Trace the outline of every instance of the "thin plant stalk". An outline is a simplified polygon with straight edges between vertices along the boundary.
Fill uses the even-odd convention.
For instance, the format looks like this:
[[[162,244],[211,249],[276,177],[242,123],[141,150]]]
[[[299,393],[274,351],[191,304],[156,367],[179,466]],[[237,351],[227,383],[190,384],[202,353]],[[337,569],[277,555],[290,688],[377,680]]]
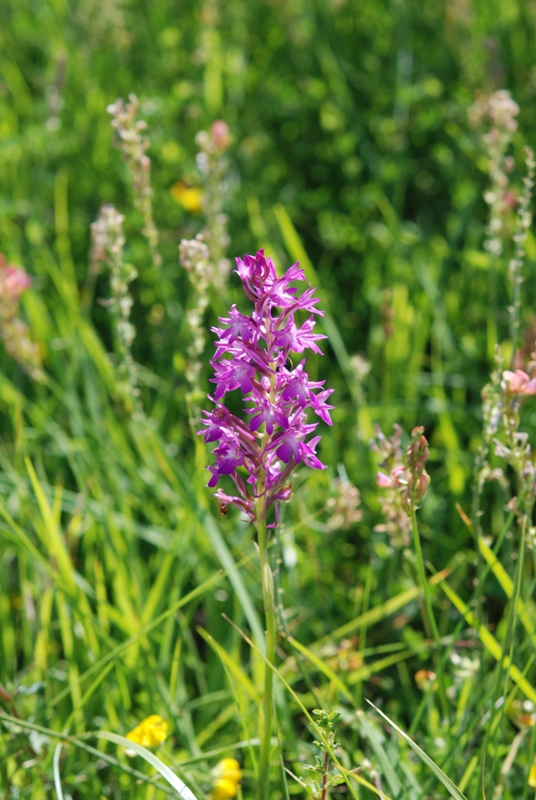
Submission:
[[[259,778],[259,796],[261,800],[268,800],[269,795],[271,738],[273,714],[273,671],[272,666],[275,662],[276,626],[276,614],[275,610],[273,577],[269,561],[268,550],[268,539],[266,521],[262,514],[262,509],[259,509],[257,528],[261,570],[262,590],[266,629],[266,660],[264,664],[264,691],[263,708],[261,722],[261,736]],[[265,503],[261,496],[258,502],[261,507]]]
[[[506,198],[508,194],[508,174],[513,167],[512,159],[505,156],[518,125],[516,118],[520,110],[508,91],[500,90],[481,98],[469,111],[469,117],[472,124],[478,126],[486,125],[488,129],[481,139],[483,147],[489,158],[489,166],[490,186],[483,196],[490,209],[484,247],[490,255],[487,327],[488,358],[493,359],[497,338],[497,316],[498,300],[497,291],[498,269],[504,248],[504,238],[507,227],[508,205]]]
[[[133,300],[129,290],[129,284],[137,278],[137,272],[133,266],[125,262],[124,257],[125,237],[123,231],[124,216],[110,203],[100,209],[98,217],[91,226],[92,246],[92,261],[106,264],[110,273],[111,297],[101,303],[109,308],[114,320],[114,333],[117,361],[118,388],[129,412],[138,420],[143,417],[143,411],[138,384],[138,370],[132,355],[132,345],[137,332],[130,320]]]
[[[327,796],[328,788],[328,777],[329,761],[330,755],[329,757],[329,752],[326,752],[324,758],[324,773],[322,779],[322,790],[320,800],[326,800]]]
[[[265,499],[266,493],[266,472],[261,469],[257,486],[257,508],[256,521],[260,559],[262,593],[265,617],[266,631],[266,661],[264,661],[264,697],[260,736],[261,740],[259,774],[259,793],[261,800],[269,800],[271,738],[273,713],[273,671],[272,667],[275,663],[276,623],[276,616],[273,575],[270,567],[268,549],[267,511]],[[275,376],[270,377],[270,397],[273,402],[275,388]],[[261,438],[261,447],[265,447],[269,438],[265,430]]]
[[[444,715],[448,715],[448,704],[444,682],[443,673],[443,668],[440,655],[441,651],[441,645],[439,633],[435,619],[431,600],[430,589],[426,575],[416,515],[415,504],[411,503],[411,518],[412,524],[413,542],[417,559],[417,567],[419,579],[423,591],[425,607],[426,612],[424,622],[430,627],[435,644],[435,655],[436,671],[438,683],[440,699]]]
[[[500,724],[505,712],[505,706],[504,702],[497,708],[497,702],[501,696],[506,699],[508,688],[510,677],[510,671],[514,653],[514,638],[518,615],[518,611],[521,594],[526,545],[527,514],[523,518],[522,528],[514,590],[507,619],[507,623],[500,661],[497,666],[497,679],[494,694],[493,712],[488,729],[490,732],[495,730],[496,726]],[[497,740],[490,771],[490,777],[493,786],[499,751]],[[501,674],[502,668],[505,663],[504,679],[502,696],[500,692]],[[509,656],[505,655],[509,650]]]
[[[114,103],[109,105],[107,109],[112,118],[111,124],[116,132],[118,146],[127,162],[133,186],[134,203],[143,220],[143,227],[141,231],[148,244],[153,265],[157,272],[162,268],[162,257],[158,248],[159,235],[154,221],[152,200],[153,192],[151,184],[151,161],[146,151],[151,147],[149,137],[146,133],[148,126],[145,120],[138,119],[139,101],[135,94],[131,93],[127,104],[120,97]]]
[[[528,146],[525,150],[527,173],[523,181],[523,191],[519,203],[517,231],[514,236],[515,248],[514,255],[509,266],[509,276],[511,281],[513,296],[512,303],[509,309],[509,319],[510,337],[512,345],[512,368],[515,368],[519,334],[521,299],[521,285],[523,281],[522,270],[524,262],[527,232],[531,225],[532,217],[530,210],[530,205],[534,184],[534,178],[536,166],[533,152]]]

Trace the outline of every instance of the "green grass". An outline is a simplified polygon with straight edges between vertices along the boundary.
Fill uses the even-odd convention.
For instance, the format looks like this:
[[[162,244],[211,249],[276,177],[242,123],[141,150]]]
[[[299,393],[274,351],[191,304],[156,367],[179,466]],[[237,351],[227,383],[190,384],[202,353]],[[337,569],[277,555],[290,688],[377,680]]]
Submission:
[[[308,360],[311,377],[335,388],[333,427],[322,432],[323,473],[301,470],[269,552],[275,576],[278,636],[274,676],[279,746],[272,751],[272,799],[311,796],[303,786],[322,737],[311,715],[315,707],[341,712],[332,762],[345,781],[330,796],[416,800],[445,797],[526,800],[535,794],[527,780],[536,752],[536,701],[533,528],[521,529],[507,503],[519,490],[519,477],[510,465],[502,483],[485,483],[481,497],[480,537],[471,520],[475,461],[482,438],[481,392],[493,368],[490,350],[496,335],[507,363],[510,356],[508,264],[517,217],[510,211],[505,255],[497,266],[496,304],[490,291],[491,258],[485,251],[487,164],[480,135],[466,121],[475,93],[508,88],[521,106],[511,187],[521,189],[524,144],[534,145],[534,12],[525,3],[380,3],[376,0],[198,3],[4,0],[0,19],[0,251],[33,276],[21,310],[44,359],[45,381],[31,381],[0,345],[0,798],[155,798],[177,795],[165,766],[201,800],[211,794],[211,769],[223,756],[237,757],[243,768],[242,798],[255,798],[264,669],[264,620],[255,532],[232,508],[222,517],[206,486],[209,453],[190,425],[185,371],[190,332],[184,316],[193,301],[187,274],[177,266],[177,242],[195,236],[204,221],[175,203],[169,188],[178,180],[199,185],[194,134],[225,118],[234,139],[227,156],[229,258],[265,246],[281,270],[298,259],[321,296],[327,357]],[[426,426],[432,484],[417,519],[440,648],[423,623],[423,588],[412,546],[397,549],[376,526],[381,520],[376,460],[368,445],[377,421],[388,436],[394,423]],[[103,202],[113,202],[126,217],[126,259],[140,275],[131,287],[143,415],[133,418],[119,389],[114,326],[100,299],[111,296],[107,271],[88,277],[89,227]],[[157,276],[134,206],[127,167],[114,143],[106,105],[134,90],[149,124],[155,215],[164,265]],[[120,738],[151,713],[167,719],[171,736],[153,755],[127,756]],[[335,476],[346,475],[361,491],[363,518],[346,529],[329,529]],[[529,230],[522,292],[521,335],[532,331],[536,240]],[[224,293],[212,292],[204,321],[207,329],[240,297],[235,275]],[[520,428],[533,440],[536,424],[533,397],[523,403]],[[434,687],[414,677],[440,664],[447,702]],[[352,359],[357,353],[368,363],[368,374],[356,379]],[[209,341],[201,377],[203,391],[209,391]],[[504,466],[491,447],[490,467]]]

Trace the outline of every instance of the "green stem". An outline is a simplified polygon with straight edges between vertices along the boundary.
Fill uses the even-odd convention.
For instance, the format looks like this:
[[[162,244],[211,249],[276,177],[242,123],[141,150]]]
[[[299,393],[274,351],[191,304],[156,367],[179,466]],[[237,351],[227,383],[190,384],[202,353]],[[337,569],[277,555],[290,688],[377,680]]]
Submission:
[[[521,597],[526,545],[526,530],[529,517],[526,511],[523,516],[522,531],[513,594],[509,606],[506,629],[500,660],[497,665],[497,678],[493,697],[492,716],[488,728],[489,732],[485,739],[499,728],[502,723],[505,713],[505,706],[504,702],[497,709],[497,701],[501,696],[506,697],[510,680],[510,673],[514,655],[514,640]],[[498,734],[497,734],[492,762],[491,761],[490,779],[494,779],[497,768],[499,753]],[[501,677],[503,677],[503,688],[501,693]],[[504,667],[504,675],[501,671]]]
[[[275,661],[276,627],[276,621],[273,577],[268,558],[268,540],[265,515],[262,508],[264,498],[260,498],[257,516],[257,528],[261,570],[262,588],[266,628],[266,660],[264,664],[264,697],[260,736],[259,800],[269,800],[270,757],[273,710],[273,673],[272,666]]]
[[[417,565],[419,578],[423,592],[426,612],[425,625],[427,621],[435,642],[435,660],[440,699],[444,716],[447,717],[449,712],[448,702],[444,682],[442,661],[441,658],[441,645],[439,633],[435,619],[431,600],[430,589],[426,576],[414,503],[411,504],[411,515],[414,546],[417,558]]]
[[[327,796],[328,786],[327,787],[329,768],[329,760],[330,756],[328,751],[326,750],[324,760],[324,770],[322,778],[322,791],[320,800],[326,800]]]
[[[260,741],[259,790],[258,794],[259,800],[269,800],[271,738],[273,714],[273,667],[275,663],[276,628],[276,617],[273,575],[270,566],[268,552],[268,543],[266,495],[266,472],[261,468],[257,483],[256,522],[260,559],[263,602],[264,606],[266,631],[266,645],[264,667],[264,695],[260,731]],[[273,405],[275,401],[276,375],[276,364],[272,363],[273,374],[270,379],[270,400]],[[268,442],[269,436],[265,428],[259,444],[262,453]],[[271,321],[269,315],[265,319],[266,332],[271,331]]]

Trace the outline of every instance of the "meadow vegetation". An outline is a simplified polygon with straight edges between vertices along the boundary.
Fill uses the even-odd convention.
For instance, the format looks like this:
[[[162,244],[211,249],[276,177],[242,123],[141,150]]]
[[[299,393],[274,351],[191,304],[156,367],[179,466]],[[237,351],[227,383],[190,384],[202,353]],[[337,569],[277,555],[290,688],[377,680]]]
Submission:
[[[529,800],[536,788],[535,462],[531,447],[536,431],[536,240],[531,218],[536,120],[536,5],[528,0],[392,0],[151,0],[2,0],[0,7],[0,797],[6,800],[210,798],[437,800]],[[265,249],[281,276],[298,260],[318,300],[317,331],[327,336],[306,352],[308,376],[332,389],[331,427],[319,421],[318,466],[309,455],[292,476],[292,498],[280,503],[277,529],[259,526],[259,506],[249,516],[208,489],[214,445],[200,437],[202,410],[211,408],[215,328],[234,306],[251,315],[233,259]],[[241,411],[235,387],[224,396],[232,413]],[[306,354],[292,349],[284,365],[293,370]],[[273,721],[266,712],[273,679]]]

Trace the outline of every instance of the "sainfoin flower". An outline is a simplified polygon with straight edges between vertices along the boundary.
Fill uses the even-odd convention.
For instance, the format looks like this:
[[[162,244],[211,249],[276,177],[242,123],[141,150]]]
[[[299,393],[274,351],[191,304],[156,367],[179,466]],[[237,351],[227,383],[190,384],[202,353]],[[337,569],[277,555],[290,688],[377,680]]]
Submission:
[[[291,492],[290,476],[297,465],[302,464],[314,469],[325,469],[315,452],[321,436],[313,434],[319,422],[309,420],[309,412],[331,426],[329,398],[333,390],[323,388],[324,381],[311,381],[307,373],[305,359],[300,357],[307,348],[322,355],[318,342],[327,337],[313,332],[316,316],[324,316],[316,306],[319,300],[309,286],[300,296],[294,283],[305,281],[305,274],[298,264],[291,266],[283,277],[278,277],[272,260],[260,249],[257,254],[235,259],[245,294],[255,307],[249,316],[243,314],[233,305],[227,317],[220,318],[220,325],[211,329],[217,335],[215,356],[211,362],[215,374],[211,381],[215,386],[212,400],[214,409],[203,412],[204,442],[218,442],[214,451],[215,464],[207,468],[212,474],[207,486],[216,488],[221,476],[229,475],[238,493],[231,496],[220,488],[215,494],[222,508],[235,503],[254,523],[259,513],[265,518],[270,507],[274,505],[276,520],[278,503],[289,499]],[[243,414],[240,418],[225,406],[226,394],[239,391],[243,398]]]
[[[526,395],[528,396],[536,394],[536,378],[531,379],[527,373],[520,369],[516,369],[515,372],[508,370],[504,371],[502,375],[501,386],[505,393],[511,395]]]

